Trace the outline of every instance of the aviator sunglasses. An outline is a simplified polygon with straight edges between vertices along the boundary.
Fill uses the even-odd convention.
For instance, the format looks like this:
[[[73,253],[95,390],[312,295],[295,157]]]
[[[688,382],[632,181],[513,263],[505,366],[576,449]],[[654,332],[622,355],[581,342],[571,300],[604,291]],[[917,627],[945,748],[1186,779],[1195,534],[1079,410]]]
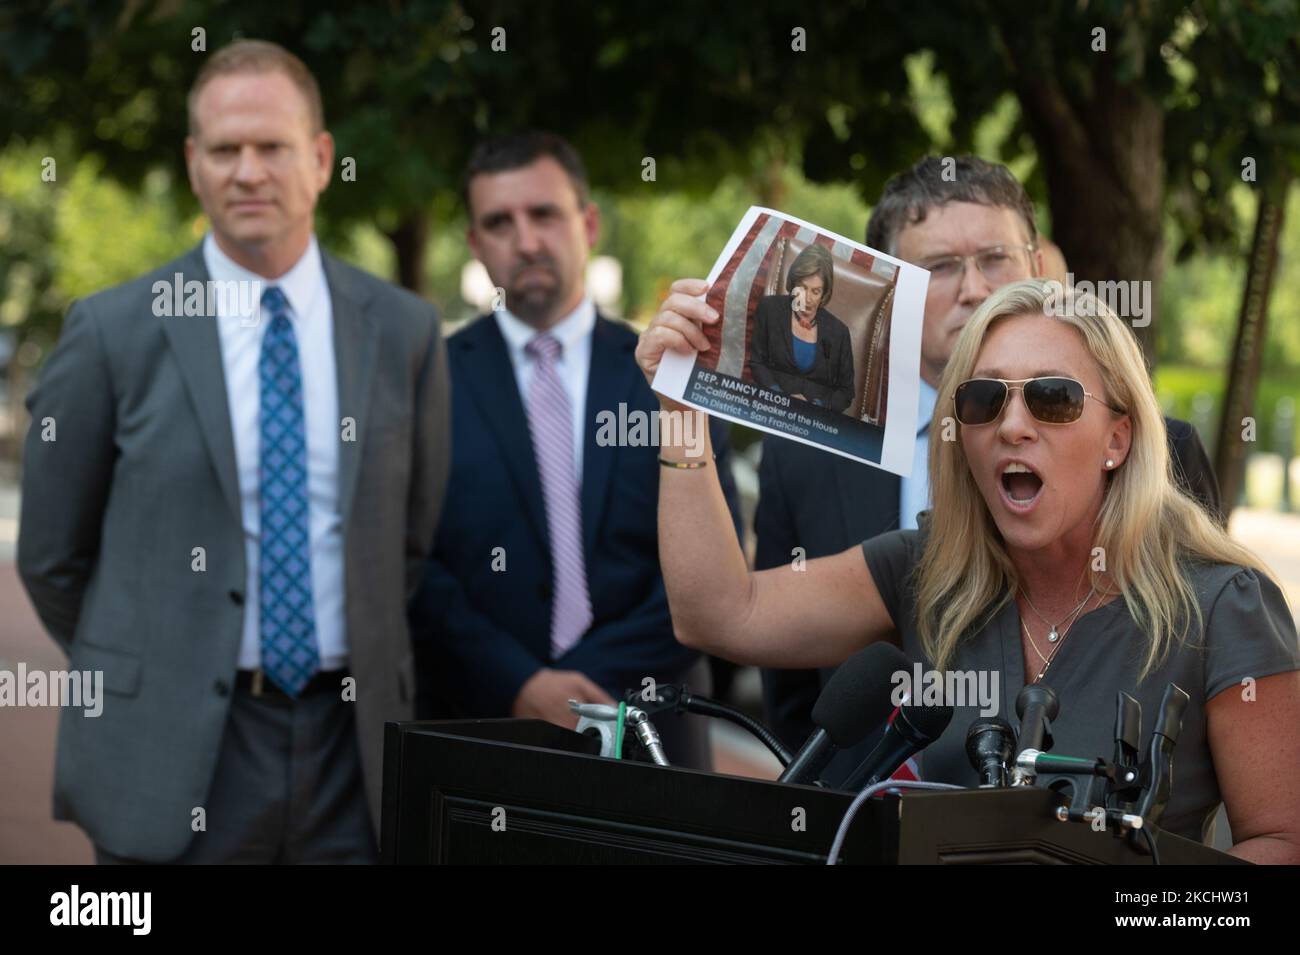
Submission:
[[[1080,419],[1087,397],[1099,401],[1116,414],[1125,413],[1087,391],[1082,383],[1072,378],[1052,376],[1017,380],[974,378],[957,385],[954,396],[956,418],[962,425],[973,426],[987,424],[997,419],[1006,405],[1011,390],[1020,390],[1031,415],[1041,423],[1060,424],[1073,422]]]

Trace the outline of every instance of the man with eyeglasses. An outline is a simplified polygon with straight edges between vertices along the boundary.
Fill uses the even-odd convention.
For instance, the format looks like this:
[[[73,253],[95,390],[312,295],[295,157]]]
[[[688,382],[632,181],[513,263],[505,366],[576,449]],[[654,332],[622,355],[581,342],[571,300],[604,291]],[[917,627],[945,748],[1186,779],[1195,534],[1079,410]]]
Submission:
[[[916,528],[918,514],[929,508],[928,431],[937,398],[937,386],[961,331],[975,310],[995,289],[1010,282],[1047,274],[1028,193],[1005,166],[963,155],[948,170],[940,157],[926,157],[888,182],[868,222],[866,244],[927,269],[931,274],[923,318],[917,434],[911,475],[905,478],[775,436],[764,437],[760,472],[760,495],[755,516],[757,570],[789,564],[796,554],[811,559],[840,552],[861,541],[895,528]],[[833,670],[763,670],[764,718],[787,745],[799,745],[813,730],[810,710]],[[1165,419],[1177,480],[1218,519],[1222,520],[1217,483],[1203,445],[1189,423]],[[823,774],[830,783],[844,779],[865,756],[868,744],[840,753]],[[1039,400],[1046,394],[1033,385],[1025,398],[1052,414]]]

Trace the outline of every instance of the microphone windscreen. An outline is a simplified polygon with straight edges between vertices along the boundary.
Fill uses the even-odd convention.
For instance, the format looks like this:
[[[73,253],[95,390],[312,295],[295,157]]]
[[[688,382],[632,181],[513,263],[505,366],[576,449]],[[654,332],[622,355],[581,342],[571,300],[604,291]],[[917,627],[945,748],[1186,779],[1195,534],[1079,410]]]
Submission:
[[[900,718],[904,718],[911,729],[912,742],[928,745],[938,739],[948,727],[953,717],[954,709],[951,705],[925,705],[909,704],[900,708]]]
[[[1059,712],[1059,699],[1050,686],[1043,683],[1025,685],[1017,696],[1015,707],[1016,713],[1019,718],[1023,719],[1029,706],[1036,703],[1044,707],[1045,715],[1048,720],[1055,720]]]
[[[1189,695],[1174,683],[1168,683],[1161,701],[1155,733],[1167,737],[1171,742],[1176,743],[1181,733],[1183,713],[1189,701]]]
[[[906,655],[898,648],[886,642],[876,642],[846,660],[833,674],[814,705],[811,716],[815,725],[826,730],[834,744],[841,749],[856,745],[874,728],[884,722],[892,711],[891,691],[894,685],[894,674],[901,671],[910,673],[910,664]]]
[[[1008,721],[1000,717],[979,718],[972,722],[968,729],[965,747],[966,754],[973,768],[980,772],[984,757],[991,753],[999,754],[1002,762],[1008,760],[1015,749],[1016,741],[1015,731]]]

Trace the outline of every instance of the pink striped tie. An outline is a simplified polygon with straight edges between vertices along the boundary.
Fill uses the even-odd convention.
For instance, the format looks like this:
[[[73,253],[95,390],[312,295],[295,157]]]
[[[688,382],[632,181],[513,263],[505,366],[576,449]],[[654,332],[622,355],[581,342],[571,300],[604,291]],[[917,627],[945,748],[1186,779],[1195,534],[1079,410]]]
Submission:
[[[527,406],[528,422],[543,492],[548,527],[553,580],[551,632],[552,659],[558,659],[581,639],[591,625],[592,616],[581,536],[580,488],[576,477],[573,443],[573,422],[569,397],[558,375],[556,363],[561,351],[561,344],[550,334],[540,334],[527,343],[524,351],[535,359]]]

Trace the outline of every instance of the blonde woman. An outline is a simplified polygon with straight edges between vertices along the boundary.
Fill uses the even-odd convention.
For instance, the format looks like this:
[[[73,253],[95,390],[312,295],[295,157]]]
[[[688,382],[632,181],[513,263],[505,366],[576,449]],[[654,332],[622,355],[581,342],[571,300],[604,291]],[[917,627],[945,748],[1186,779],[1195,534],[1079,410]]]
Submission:
[[[1300,650],[1287,602],[1256,557],[1228,536],[1174,485],[1160,410],[1130,328],[1090,295],[1071,295],[1058,317],[1044,310],[1060,286],[1031,279],[994,291],[965,326],[941,382],[931,433],[953,438],[930,442],[930,469],[935,505],[919,530],[890,532],[839,555],[756,573],[748,571],[715,475],[681,447],[663,446],[659,515],[661,561],[678,639],[686,645],[744,664],[797,668],[835,665],[874,640],[888,640],[937,669],[991,672],[999,679],[1001,715],[1008,717],[1021,687],[1041,679],[1061,698],[1053,751],[1082,757],[1111,756],[1116,690],[1128,691],[1143,704],[1145,745],[1166,683],[1175,682],[1191,696],[1174,759],[1174,785],[1161,826],[1188,838],[1203,839],[1220,801],[1226,804],[1236,855],[1255,862],[1300,862]],[[636,356],[649,377],[667,348],[687,352],[708,347],[699,325],[717,320],[700,299],[705,283],[681,279],[639,342]],[[922,755],[926,779],[974,785],[963,739],[978,707],[960,707],[948,731]]]

